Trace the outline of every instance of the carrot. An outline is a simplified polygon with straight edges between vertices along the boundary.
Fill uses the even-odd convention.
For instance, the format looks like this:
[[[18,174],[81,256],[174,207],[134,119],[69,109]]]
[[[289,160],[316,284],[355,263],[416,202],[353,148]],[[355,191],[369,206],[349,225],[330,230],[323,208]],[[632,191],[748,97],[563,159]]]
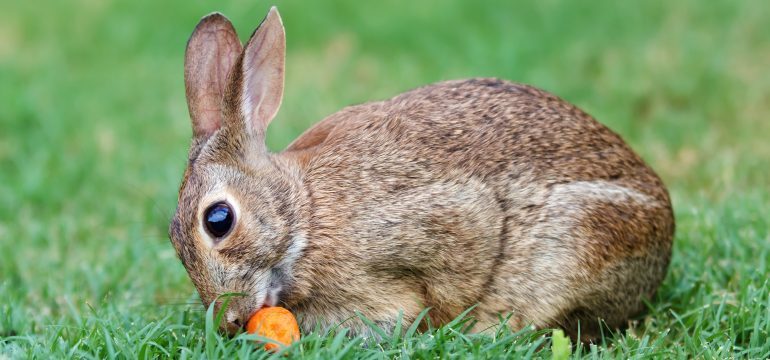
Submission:
[[[247,325],[247,332],[251,334],[256,334],[275,341],[283,345],[288,346],[293,342],[299,340],[300,336],[298,325],[296,319],[290,311],[281,307],[265,307],[256,312],[250,319]],[[280,346],[274,343],[265,343],[265,350],[278,350]]]

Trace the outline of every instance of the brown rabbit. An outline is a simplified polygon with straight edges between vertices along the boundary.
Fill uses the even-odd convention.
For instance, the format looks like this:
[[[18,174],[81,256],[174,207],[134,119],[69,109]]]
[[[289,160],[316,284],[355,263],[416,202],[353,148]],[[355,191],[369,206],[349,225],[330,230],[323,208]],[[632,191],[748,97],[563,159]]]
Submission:
[[[428,306],[433,324],[443,324],[471,306],[480,331],[499,323],[499,315],[511,314],[510,326],[562,327],[585,340],[598,336],[602,319],[609,328],[619,328],[643,309],[643,300],[653,295],[664,277],[670,257],[674,222],[669,196],[661,180],[620,137],[582,111],[555,96],[533,87],[495,79],[448,81],[419,88],[387,100],[349,107],[324,119],[279,154],[267,152],[264,132],[281,104],[284,80],[285,34],[278,12],[273,7],[243,49],[229,20],[217,13],[202,18],[189,40],[185,60],[185,83],[194,136],[169,235],[205,306],[225,292],[245,293],[233,299],[226,313],[225,329],[236,332],[259,307],[281,304],[297,314],[304,331],[341,324],[360,334],[371,330],[354,315],[359,312],[385,329],[392,329],[401,311],[407,324]]]

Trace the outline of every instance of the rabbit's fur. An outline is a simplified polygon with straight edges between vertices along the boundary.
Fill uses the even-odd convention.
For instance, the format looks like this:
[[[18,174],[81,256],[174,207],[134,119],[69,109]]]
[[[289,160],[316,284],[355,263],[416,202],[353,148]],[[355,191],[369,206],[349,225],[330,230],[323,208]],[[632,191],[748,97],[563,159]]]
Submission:
[[[285,41],[281,20],[274,7],[243,49],[229,21],[217,13],[203,18],[188,43],[185,65],[185,80],[194,133],[188,165],[180,190],[178,207],[170,227],[170,238],[206,306],[223,293],[240,292],[226,311],[226,330],[237,330],[260,306],[281,304],[296,313],[304,330],[341,324],[360,334],[371,330],[354,315],[359,312],[385,329],[391,329],[400,313],[408,324],[427,306],[433,324],[445,323],[473,305],[477,331],[493,326],[509,313],[511,326],[561,327],[576,336],[579,322],[583,340],[597,337],[601,318],[609,328],[619,328],[644,308],[643,300],[652,297],[665,275],[670,256],[674,222],[669,196],[661,180],[616,134],[567,102],[536,88],[495,79],[448,81],[419,88],[387,100],[348,107],[322,120],[279,154],[268,153],[264,144],[265,129],[279,108],[283,89]],[[202,226],[204,209],[218,201],[226,201],[234,208],[236,220],[228,236],[215,241]]]

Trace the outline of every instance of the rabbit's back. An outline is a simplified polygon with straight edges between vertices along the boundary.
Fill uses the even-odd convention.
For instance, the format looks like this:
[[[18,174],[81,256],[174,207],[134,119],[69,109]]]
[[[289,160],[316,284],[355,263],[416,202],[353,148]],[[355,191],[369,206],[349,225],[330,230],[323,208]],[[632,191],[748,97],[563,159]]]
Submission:
[[[665,199],[667,195],[659,179],[623,141],[620,137],[577,108],[550,94],[532,87],[496,79],[473,79],[444,82],[415,89],[388,100],[349,107],[323,121],[330,124],[323,145],[315,155],[309,170],[325,171],[328,165],[356,159],[375,164],[389,154],[397,153],[405,155],[401,160],[405,165],[415,161],[434,172],[444,169],[461,169],[471,175],[490,181],[497,178],[505,183],[520,176],[530,176],[532,181],[552,184],[601,179],[636,187],[648,195]],[[340,153],[338,147],[347,148]]]
[[[497,322],[497,314],[514,311],[513,323],[573,327],[577,322],[590,323],[598,316],[615,325],[642,309],[641,297],[651,297],[666,272],[673,229],[673,219],[668,194],[658,176],[614,133],[577,108],[552,95],[532,87],[494,79],[475,79],[445,82],[419,88],[385,101],[349,107],[329,117],[288,149],[314,148],[306,160],[305,183],[312,199],[314,213],[310,231],[353,253],[373,271],[414,279],[413,292],[446,305],[445,292],[453,292],[459,300],[444,311],[450,319],[458,309],[480,303],[475,312],[482,324]]]

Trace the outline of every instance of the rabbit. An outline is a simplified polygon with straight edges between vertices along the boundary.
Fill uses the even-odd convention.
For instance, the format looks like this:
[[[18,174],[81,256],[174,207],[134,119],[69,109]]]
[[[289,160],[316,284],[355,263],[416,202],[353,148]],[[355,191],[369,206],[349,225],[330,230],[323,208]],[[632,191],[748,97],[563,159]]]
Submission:
[[[432,325],[444,325],[469,308],[474,331],[481,332],[506,324],[512,328],[562,328],[574,338],[589,341],[607,329],[622,329],[645,308],[644,301],[654,296],[668,268],[674,231],[672,207],[667,189],[653,170],[615,133],[566,101],[537,88],[492,78],[447,81],[421,87],[385,100],[347,107],[323,119],[277,154],[265,148],[266,129],[280,108],[284,86],[285,34],[279,12],[273,7],[243,47],[230,21],[218,12],[204,17],[191,35],[185,52],[184,79],[193,135],[175,214],[169,228],[169,237],[205,306],[222,307],[221,293],[238,293],[223,311],[222,331],[237,334],[255,311],[266,306],[284,306],[296,314],[303,332],[343,325],[353,334],[368,336],[375,333],[360,316],[391,332],[399,320],[410,325],[426,307]]]

